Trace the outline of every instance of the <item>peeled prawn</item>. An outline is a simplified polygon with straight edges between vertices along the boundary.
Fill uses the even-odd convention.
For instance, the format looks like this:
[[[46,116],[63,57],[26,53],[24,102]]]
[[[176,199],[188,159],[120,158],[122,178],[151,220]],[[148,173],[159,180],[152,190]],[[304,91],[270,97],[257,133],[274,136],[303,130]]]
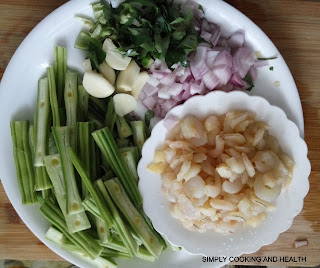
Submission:
[[[190,198],[201,198],[205,193],[205,186],[206,186],[204,181],[200,176],[196,176],[184,183],[183,188],[184,191],[186,195]]]
[[[254,186],[254,191],[256,195],[256,196],[265,201],[270,202],[274,201],[280,194],[281,192],[281,187],[280,185],[276,185],[272,188],[269,187],[265,185],[262,179],[262,176],[260,175],[255,179]]]
[[[225,180],[222,184],[222,190],[226,192],[227,193],[231,194],[235,194],[239,192],[240,192],[243,187],[243,185],[240,179],[238,179],[232,182]]]

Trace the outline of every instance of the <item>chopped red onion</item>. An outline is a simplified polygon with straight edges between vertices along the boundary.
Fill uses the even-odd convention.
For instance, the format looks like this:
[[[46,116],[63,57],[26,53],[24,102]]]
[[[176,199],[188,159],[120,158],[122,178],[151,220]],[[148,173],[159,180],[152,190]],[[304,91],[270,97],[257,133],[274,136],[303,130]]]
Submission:
[[[228,43],[231,48],[238,48],[243,47],[245,40],[245,36],[243,30],[239,31],[238,31],[231,35],[228,40]]]
[[[254,63],[254,53],[249,48],[241,47],[243,48],[239,48],[235,53],[233,57],[233,62],[232,69],[233,73],[237,72],[240,76],[242,78],[244,78],[248,72],[250,68]]]
[[[227,65],[217,65],[219,66],[215,66],[212,70],[213,74],[218,78],[220,86],[221,85],[226,85],[230,79],[232,74],[231,69],[231,67]]]
[[[243,80],[242,79],[239,75],[238,73],[234,73],[232,76],[230,81],[234,86],[243,87],[246,85],[246,82]]]
[[[205,86],[210,90],[212,90],[219,84],[219,80],[212,71],[207,72],[202,78],[202,82],[203,81]]]
[[[172,115],[168,115],[170,116],[166,116],[164,119],[163,124],[167,129],[167,130],[171,130],[178,122],[180,120],[176,117]]]

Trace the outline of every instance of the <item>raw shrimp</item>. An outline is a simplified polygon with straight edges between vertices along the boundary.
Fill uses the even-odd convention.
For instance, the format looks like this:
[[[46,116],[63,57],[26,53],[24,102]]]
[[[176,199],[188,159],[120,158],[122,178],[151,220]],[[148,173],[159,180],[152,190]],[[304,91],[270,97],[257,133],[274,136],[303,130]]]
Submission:
[[[227,179],[231,178],[231,177],[233,173],[231,169],[227,164],[223,163],[219,165],[216,168],[216,170],[221,177],[224,178],[229,178]]]
[[[279,159],[277,155],[273,152],[269,150],[265,150],[267,151],[258,151],[255,156],[254,155],[253,161],[257,170],[263,173],[267,172],[271,170],[277,166],[280,160]]]
[[[181,193],[178,197],[178,206],[181,212],[184,214],[185,218],[192,220],[195,219],[199,219],[201,215],[199,209],[198,211],[192,202],[186,195],[182,194]]]
[[[211,115],[207,117],[204,122],[205,129],[208,133],[211,132],[216,133],[217,136],[221,130],[221,126],[220,121],[218,117],[213,115]]]
[[[223,139],[218,135],[217,137],[216,135],[215,144],[216,145],[215,149],[211,150],[209,153],[210,156],[214,158],[215,158],[222,154],[224,150],[224,145],[225,143]]]
[[[249,177],[253,177],[255,174],[255,169],[252,163],[245,153],[243,153],[241,154],[243,162],[245,166],[245,168],[249,176]]]
[[[253,113],[234,111],[222,116],[211,115],[202,121],[194,116],[188,116],[181,120],[170,133],[163,147],[155,152],[153,163],[147,167],[151,171],[162,174],[162,193],[171,203],[170,209],[172,216],[180,220],[183,226],[191,231],[204,232],[213,229],[217,232],[224,234],[231,234],[240,226],[244,224],[256,227],[265,217],[267,212],[276,208],[272,203],[278,196],[283,188],[288,186],[292,178],[295,162],[282,152],[277,139],[270,135],[268,131],[269,127],[265,123],[256,121]]]
[[[238,133],[230,133],[232,134],[227,134],[223,135],[223,139],[225,140],[225,145],[234,147],[235,146],[243,145],[246,141],[245,137],[242,134]]]
[[[230,157],[230,158],[226,160],[226,164],[229,166],[232,171],[233,172],[237,174],[241,174],[245,171],[245,167],[242,161],[242,159],[237,160],[236,158],[232,157]]]
[[[199,176],[196,176],[184,183],[183,188],[184,191],[186,195],[190,198],[201,198],[205,193],[205,183],[203,179]]]
[[[197,138],[200,139],[204,132],[203,127],[203,123],[194,116],[191,115],[186,117],[182,120],[180,125],[183,136],[187,139],[193,138]]]
[[[262,179],[262,175],[260,175],[255,179],[254,186],[254,191],[256,195],[256,196],[265,201],[270,202],[274,201],[280,194],[281,190],[281,185],[276,185],[272,188],[266,186],[263,181]]]
[[[201,166],[198,164],[192,164],[190,168],[186,174],[184,176],[184,180],[187,181],[192,178],[196,176],[200,173],[201,169]]]
[[[229,201],[216,199],[212,199],[211,201],[210,199],[210,204],[213,208],[221,210],[230,211],[234,210],[237,206],[237,205]]]
[[[225,180],[222,184],[222,190],[226,192],[226,193],[235,194],[241,191],[243,185],[240,178],[232,182]]]
[[[184,176],[189,170],[191,166],[191,161],[184,161],[182,164],[180,171],[177,175],[177,179],[178,181],[182,181],[184,177]]]

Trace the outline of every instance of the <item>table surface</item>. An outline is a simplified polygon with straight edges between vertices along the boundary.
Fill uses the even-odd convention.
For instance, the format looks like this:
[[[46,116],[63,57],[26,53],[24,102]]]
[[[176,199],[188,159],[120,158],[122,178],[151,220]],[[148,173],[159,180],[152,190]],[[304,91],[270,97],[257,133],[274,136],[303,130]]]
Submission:
[[[271,245],[265,246],[250,256],[287,256],[298,257],[306,257],[306,261],[286,263],[281,265],[315,266],[320,264],[320,164],[320,93],[319,89],[320,81],[320,4],[319,0],[279,0],[267,1],[245,0],[228,0],[228,2],[240,10],[257,24],[270,38],[281,52],[291,71],[298,87],[304,113],[305,125],[305,138],[309,148],[308,156],[312,165],[312,171],[310,177],[310,191],[306,198],[302,212],[295,218],[292,226],[289,230],[279,236],[278,240]],[[66,1],[60,0],[53,1],[47,0],[0,0],[0,80],[9,61],[16,49],[33,27],[48,14]],[[12,259],[57,260],[62,259],[51,251],[32,234],[19,218],[9,201],[0,182],[0,258]],[[306,239],[310,242],[308,246],[295,249],[294,244],[295,239]],[[271,265],[275,263],[267,263]]]

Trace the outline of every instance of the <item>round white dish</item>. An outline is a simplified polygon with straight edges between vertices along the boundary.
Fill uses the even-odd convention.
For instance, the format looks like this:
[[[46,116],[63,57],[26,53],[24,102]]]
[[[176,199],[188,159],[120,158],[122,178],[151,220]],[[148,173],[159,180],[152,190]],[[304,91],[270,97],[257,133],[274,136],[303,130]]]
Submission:
[[[190,253],[208,256],[214,252],[219,256],[239,256],[245,253],[253,253],[263,246],[274,242],[281,232],[286,231],[291,225],[294,217],[302,210],[304,198],[308,192],[309,188],[308,178],[311,168],[307,155],[308,150],[305,141],[300,137],[298,128],[292,121],[288,120],[286,115],[280,108],[271,105],[266,99],[256,96],[250,96],[243,92],[236,91],[228,93],[220,91],[215,91],[203,96],[196,96],[188,100],[183,104],[172,109],[167,115],[175,117],[180,119],[188,115],[194,115],[201,119],[211,114],[221,115],[233,110],[248,111],[253,112],[256,116],[256,120],[266,122],[271,128],[268,132],[277,138],[283,151],[289,155],[296,163],[292,181],[288,189],[282,192],[275,202],[275,210],[268,213],[266,218],[257,228],[247,227],[242,227],[232,234],[225,235],[210,231],[203,233],[193,232],[183,228],[180,222],[170,215],[170,202],[161,194],[161,175],[153,173],[147,170],[147,166],[152,162],[155,150],[163,146],[168,131],[162,121],[155,125],[150,137],[145,143],[142,150],[142,158],[139,163],[138,172],[140,178],[139,187],[144,199],[143,207],[146,214],[150,217],[156,230],[167,237],[168,241],[177,246],[181,246]]]
[[[53,62],[53,45],[65,45],[68,50],[68,67],[81,71],[81,63],[85,56],[83,52],[74,48],[74,43],[77,36],[82,27],[82,23],[73,18],[76,13],[92,17],[91,0],[72,0],[54,11],[35,27],[18,48],[11,60],[3,76],[0,86],[0,127],[1,131],[0,140],[0,177],[5,190],[13,206],[23,221],[36,236],[51,249],[65,259],[81,267],[91,267],[85,263],[49,242],[45,240],[44,236],[49,224],[40,213],[38,206],[22,206],[15,172],[9,123],[11,120],[32,119],[36,100],[37,84],[38,79],[45,74],[45,68]],[[261,52],[263,56],[278,55],[278,59],[271,62],[275,70],[271,72],[268,68],[260,68],[255,88],[249,94],[263,96],[274,105],[281,107],[286,113],[289,119],[293,120],[298,126],[302,137],[304,132],[302,110],[298,92],[291,74],[285,62],[276,48],[270,40],[254,23],[241,13],[223,1],[217,0],[210,1],[200,0],[205,10],[208,19],[221,25],[224,33],[228,34],[240,28],[246,31],[246,43],[254,49]],[[130,261],[130,267],[210,267],[223,265],[223,263],[202,263],[200,256],[194,256],[183,251],[178,253],[167,251],[154,264],[138,260]],[[120,260],[118,265],[125,268],[128,262]],[[274,81],[280,81],[280,87],[274,87]],[[210,255],[218,255],[215,251]]]

